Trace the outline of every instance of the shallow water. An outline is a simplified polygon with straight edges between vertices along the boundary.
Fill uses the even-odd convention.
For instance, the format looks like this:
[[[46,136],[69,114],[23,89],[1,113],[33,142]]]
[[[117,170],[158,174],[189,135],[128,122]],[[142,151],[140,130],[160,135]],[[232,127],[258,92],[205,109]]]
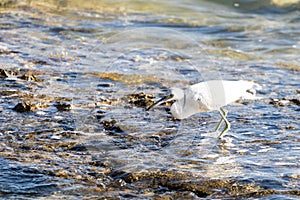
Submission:
[[[2,198],[34,199],[38,198],[57,199],[101,198],[124,199],[186,199],[207,198],[222,199],[227,198],[298,199],[300,195],[300,180],[299,71],[300,38],[299,3],[295,1],[225,1],[148,1],[91,1],[87,2],[77,1],[54,1],[50,3],[34,1],[2,1],[0,11],[0,91],[1,95],[0,106],[0,194]],[[232,127],[222,140],[215,139],[218,134],[213,131],[220,117],[217,112],[201,113],[180,121],[174,120],[169,112],[169,105],[162,105],[146,113],[145,107],[168,92],[171,86],[184,87],[190,84],[213,79],[252,80],[263,86],[257,95],[263,98],[255,101],[242,101],[226,106]]]

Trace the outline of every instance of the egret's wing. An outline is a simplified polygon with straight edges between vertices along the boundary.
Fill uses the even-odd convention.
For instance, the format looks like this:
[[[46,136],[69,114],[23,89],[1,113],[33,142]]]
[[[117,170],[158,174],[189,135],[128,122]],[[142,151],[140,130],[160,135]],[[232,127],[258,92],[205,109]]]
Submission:
[[[203,112],[213,110],[212,108],[213,98],[210,87],[209,88],[208,82],[201,82],[194,85],[193,85],[189,88],[189,92],[191,97],[197,104],[199,112]]]
[[[226,98],[226,103],[231,103],[240,99],[259,99],[259,97],[256,97],[256,89],[258,89],[262,87],[252,81],[238,80],[240,81],[223,81],[224,83],[223,82]]]
[[[256,97],[256,88],[260,88],[260,86],[251,81],[246,81],[242,80],[238,81],[213,80],[212,80],[210,80],[193,85],[189,88],[195,101],[197,100],[199,105],[199,109],[207,110],[218,110],[219,108],[236,101],[240,99],[257,99],[260,97]]]
[[[203,110],[204,109],[206,109],[206,111],[212,110],[216,110],[225,105],[226,105],[226,95],[224,85],[222,80],[209,80],[211,81],[207,81],[196,84],[191,86],[191,90],[195,92],[195,93],[194,97],[199,100],[198,101],[200,105],[204,106]]]

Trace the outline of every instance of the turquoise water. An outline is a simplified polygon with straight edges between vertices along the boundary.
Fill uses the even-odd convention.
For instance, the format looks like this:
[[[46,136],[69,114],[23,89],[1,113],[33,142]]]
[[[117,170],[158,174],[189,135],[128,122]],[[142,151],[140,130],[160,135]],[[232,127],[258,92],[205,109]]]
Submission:
[[[178,1],[90,1],[54,1],[50,3],[35,1],[2,1],[0,11],[0,69],[7,72],[1,72],[0,81],[1,100],[0,105],[0,196],[4,199],[10,198],[29,199],[43,198],[62,199],[100,198],[127,199],[150,199],[157,198],[190,199],[203,198],[298,199],[300,192],[299,74],[300,33],[299,2],[295,1],[204,1],[198,0]],[[261,100],[240,102],[226,106],[232,128],[222,140],[216,139],[215,127],[219,119],[218,112],[201,113],[181,121],[172,119],[167,106],[160,106],[148,112],[136,102],[132,94],[147,93],[151,102],[166,94],[171,86],[184,87],[190,84],[212,79],[237,80],[252,80],[262,85],[262,90],[258,91]],[[40,106],[28,112],[18,112],[13,109],[19,102],[29,101]],[[71,109],[59,110],[57,103],[71,104]],[[23,79],[23,74],[35,76],[42,81]],[[170,173],[175,175],[170,179]]]

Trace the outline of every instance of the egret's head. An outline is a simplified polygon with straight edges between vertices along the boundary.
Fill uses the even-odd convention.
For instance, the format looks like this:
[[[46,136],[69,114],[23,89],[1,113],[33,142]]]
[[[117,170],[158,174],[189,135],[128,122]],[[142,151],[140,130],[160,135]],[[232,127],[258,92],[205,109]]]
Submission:
[[[175,100],[175,101],[180,99],[184,97],[184,91],[182,89],[178,88],[171,88],[171,93],[168,95],[164,97],[157,101],[146,109],[147,111],[154,107],[159,105],[165,102]]]

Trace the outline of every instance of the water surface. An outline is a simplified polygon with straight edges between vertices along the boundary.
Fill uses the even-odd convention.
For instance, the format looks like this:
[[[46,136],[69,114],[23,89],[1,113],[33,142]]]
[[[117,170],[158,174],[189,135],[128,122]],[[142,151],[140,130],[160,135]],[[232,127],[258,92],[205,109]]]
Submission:
[[[227,198],[298,199],[300,194],[299,70],[299,26],[299,1],[225,1],[142,1],[78,1],[55,1],[48,3],[37,1],[2,1],[0,11],[0,94],[0,150],[1,154],[0,195],[4,198],[34,199],[38,198],[63,199],[91,198],[134,199],[146,199],[161,198],[184,199],[207,198],[222,199]],[[222,140],[216,139],[215,127],[219,119],[218,112],[200,113],[182,121],[174,120],[169,112],[169,104],[160,106],[148,112],[144,108],[170,91],[170,86],[185,87],[191,84],[212,79],[253,80],[263,87],[258,93],[263,99],[255,101],[240,101],[226,107],[232,128]]]

